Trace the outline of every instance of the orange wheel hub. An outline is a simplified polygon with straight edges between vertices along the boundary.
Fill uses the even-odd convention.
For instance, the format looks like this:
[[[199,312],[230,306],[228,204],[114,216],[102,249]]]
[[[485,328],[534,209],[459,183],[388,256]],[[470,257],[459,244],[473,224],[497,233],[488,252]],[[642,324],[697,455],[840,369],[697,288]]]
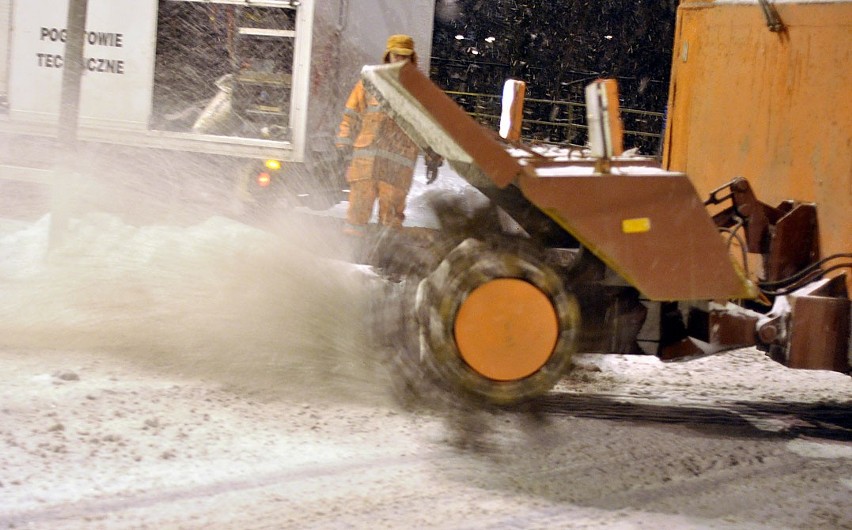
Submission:
[[[549,359],[557,342],[559,330],[557,314],[550,300],[540,289],[525,281],[513,278],[498,278],[475,288],[461,305],[455,320],[454,329],[456,344],[463,359],[473,370],[487,378],[499,381],[511,381],[524,378],[538,371]]]

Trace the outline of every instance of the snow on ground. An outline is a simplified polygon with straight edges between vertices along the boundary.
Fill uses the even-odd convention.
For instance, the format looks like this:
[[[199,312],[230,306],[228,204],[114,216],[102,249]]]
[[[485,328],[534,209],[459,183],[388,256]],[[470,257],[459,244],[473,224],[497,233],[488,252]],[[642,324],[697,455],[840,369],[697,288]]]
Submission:
[[[621,384],[629,388],[631,398],[678,403],[731,403],[741,401],[769,402],[840,403],[852,400],[852,381],[848,376],[828,371],[799,371],[786,368],[753,347],[682,362],[663,362],[652,356],[582,355],[575,359],[578,375],[590,371],[606,373],[606,377],[597,377],[601,392],[606,388],[617,392]],[[575,381],[569,377],[565,384],[569,386]],[[755,372],[761,375],[755,378]]]
[[[6,375],[0,385],[0,444],[0,527],[9,528],[801,528],[847,528],[852,521],[847,503],[852,485],[852,443],[816,437],[775,435],[775,431],[737,423],[723,412],[677,425],[655,415],[697,414],[675,396],[692,381],[680,370],[657,369],[652,383],[629,370],[635,358],[618,357],[614,363],[590,355],[581,359],[588,368],[572,375],[569,393],[554,393],[564,404],[543,423],[512,414],[463,417],[468,426],[485,421],[486,450],[469,451],[452,444],[452,426],[438,414],[407,414],[392,406],[356,396],[341,399],[329,382],[320,386],[327,396],[282,375],[274,385],[263,377],[234,386],[231,375],[136,363],[122,355],[62,350],[3,350],[0,354]],[[839,374],[796,372],[779,379],[797,400],[808,400],[807,392],[797,393],[798,386],[849,400],[848,382]],[[611,418],[613,392],[625,399],[648,392],[664,395],[671,408],[650,406]],[[721,356],[704,362],[705,381],[696,385],[700,390],[725,388],[728,360]],[[767,370],[758,351],[735,351],[743,377],[760,378]],[[745,390],[739,399],[756,397]]]
[[[217,215],[191,226],[129,225],[116,216],[96,213],[72,220],[64,245],[47,254],[49,217],[33,223],[0,222],[0,418],[0,528],[851,528],[852,452],[848,422],[829,422],[813,410],[823,407],[848,418],[852,405],[851,378],[833,372],[789,370],[750,348],[687,362],[666,364],[647,356],[584,355],[536,414],[515,411],[401,410],[390,397],[388,374],[374,363],[365,339],[366,309],[377,280],[364,269],[323,256],[322,246],[346,246],[346,240],[302,226],[272,234]],[[473,204],[479,199],[445,168],[441,181],[426,187],[420,172],[411,200],[409,223],[428,225],[427,195],[444,191],[465,197]]]

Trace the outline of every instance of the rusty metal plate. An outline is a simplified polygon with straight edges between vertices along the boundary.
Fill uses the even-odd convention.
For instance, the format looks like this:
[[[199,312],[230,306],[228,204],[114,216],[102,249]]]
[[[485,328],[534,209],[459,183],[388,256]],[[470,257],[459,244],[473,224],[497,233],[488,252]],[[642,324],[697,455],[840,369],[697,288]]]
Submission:
[[[688,178],[684,174],[664,172],[628,176],[610,175],[572,176],[569,168],[561,174],[550,167],[546,176],[540,176],[533,167],[527,167],[518,184],[528,199],[547,213],[609,266],[642,292],[648,299],[663,301],[753,298],[757,292],[735,267],[722,239]]]

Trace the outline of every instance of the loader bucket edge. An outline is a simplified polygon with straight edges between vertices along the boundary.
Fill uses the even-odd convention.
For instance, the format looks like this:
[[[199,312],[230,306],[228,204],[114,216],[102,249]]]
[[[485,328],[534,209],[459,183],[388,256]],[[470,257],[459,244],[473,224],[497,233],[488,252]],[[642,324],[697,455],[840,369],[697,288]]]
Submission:
[[[650,300],[673,301],[756,298],[758,294],[754,285],[746,279],[730,257],[723,240],[685,174],[665,172],[655,175],[536,176],[533,168],[527,167],[518,184],[524,196],[612,269]],[[634,233],[626,227],[631,221],[642,221],[648,225]]]
[[[404,129],[421,148],[431,148],[446,159],[467,162],[473,161],[498,187],[503,188],[515,180],[522,170],[520,165],[493,136],[493,132],[480,125],[411,63],[397,63],[384,65],[370,65],[363,67],[361,75],[366,85],[373,88],[395,116],[400,118]]]

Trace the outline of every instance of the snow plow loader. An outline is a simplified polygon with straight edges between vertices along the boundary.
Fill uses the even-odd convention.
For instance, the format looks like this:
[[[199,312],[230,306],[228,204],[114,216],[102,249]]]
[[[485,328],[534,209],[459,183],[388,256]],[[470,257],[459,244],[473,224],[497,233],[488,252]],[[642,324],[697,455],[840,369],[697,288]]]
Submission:
[[[478,124],[414,66],[397,64],[364,67],[361,77],[415,142],[440,154],[459,175],[486,196],[496,212],[462,223],[456,219],[440,232],[427,260],[418,265],[406,313],[413,314],[420,342],[407,362],[414,363],[438,383],[475,400],[496,405],[510,405],[532,399],[552,389],[569,368],[572,352],[656,354],[664,359],[686,359],[736,347],[753,345],[776,346],[771,354],[782,357],[790,342],[790,312],[780,308],[769,317],[729,301],[769,303],[730,252],[731,238],[723,238],[727,219],[711,217],[686,174],[664,170],[652,159],[619,156],[607,141],[593,144],[593,156],[562,151],[552,154],[502,137]],[[843,305],[836,316],[841,325],[829,347],[832,356],[845,358],[848,347],[848,297],[843,283],[832,282],[832,298]],[[411,255],[387,248],[382,255],[395,255],[397,266],[412,272]],[[617,99],[607,99],[605,87],[596,95],[599,109],[617,111]],[[613,114],[602,111],[598,131],[607,140]],[[763,333],[769,340],[761,344],[761,326],[771,324]],[[833,368],[848,372],[848,361]]]

